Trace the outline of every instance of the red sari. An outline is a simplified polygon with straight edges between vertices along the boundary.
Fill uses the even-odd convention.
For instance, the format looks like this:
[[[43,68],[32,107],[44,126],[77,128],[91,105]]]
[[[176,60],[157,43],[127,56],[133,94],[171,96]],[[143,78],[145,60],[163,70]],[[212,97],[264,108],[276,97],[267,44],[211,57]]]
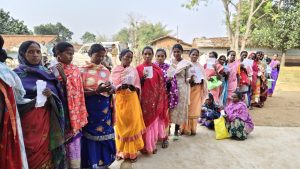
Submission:
[[[1,130],[0,131],[0,168],[7,169],[22,169],[21,151],[20,148],[19,138],[17,130],[16,113],[16,104],[12,88],[5,85],[0,79],[0,88],[1,92],[4,96],[5,103],[6,109],[3,115],[3,126]]]
[[[146,132],[143,136],[146,151],[151,152],[157,149],[155,145],[158,139],[164,139],[165,135],[164,128],[168,125],[169,121],[168,110],[168,99],[167,92],[165,87],[163,71],[162,73],[161,68],[154,64],[148,64],[144,63],[136,67],[140,78],[143,78],[144,67],[152,66],[153,70],[153,78],[147,78],[142,86],[141,91],[141,104],[143,115],[144,121],[147,128]]]

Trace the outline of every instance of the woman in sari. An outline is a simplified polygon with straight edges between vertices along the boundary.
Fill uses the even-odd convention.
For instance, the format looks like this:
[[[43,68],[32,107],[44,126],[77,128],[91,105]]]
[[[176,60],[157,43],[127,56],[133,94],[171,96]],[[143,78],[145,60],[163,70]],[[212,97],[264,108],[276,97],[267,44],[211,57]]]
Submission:
[[[236,92],[232,94],[232,103],[229,104],[225,109],[226,115],[227,127],[229,131],[230,136],[234,139],[243,140],[247,139],[247,135],[254,130],[254,125],[250,116],[247,106],[242,100],[242,94],[238,92]]]
[[[239,79],[239,87],[240,91],[243,95],[243,98],[248,107],[249,107],[251,103],[250,102],[250,83],[251,83],[250,81],[252,78],[252,66],[247,66],[243,64],[244,60],[248,57],[248,52],[246,51],[242,51],[240,55],[240,59],[238,69]]]
[[[4,64],[4,63],[8,57],[6,53],[2,48],[4,43],[2,36],[0,34],[0,98],[0,169],[28,169],[28,165],[26,155],[24,144],[22,129],[20,119],[19,113],[16,105],[28,102],[23,99],[25,92],[20,79],[9,67]]]
[[[259,105],[260,93],[260,88],[261,84],[260,77],[262,73],[261,72],[259,66],[259,59],[256,54],[257,53],[251,53],[248,58],[254,60],[252,68],[253,72],[251,84],[251,88],[252,92],[251,101],[250,109],[253,109],[253,106],[260,107]]]
[[[228,87],[228,78],[229,72],[227,64],[227,60],[225,55],[220,55],[222,56],[219,56],[218,60],[219,64],[223,66],[223,68],[224,68],[222,72],[224,72],[221,75],[221,79],[222,83],[220,95],[219,101],[219,105],[222,106],[226,106]]]
[[[158,66],[159,66],[162,71],[163,72],[165,85],[167,89],[167,92],[169,104],[169,110],[167,111],[171,112],[178,104],[179,96],[177,84],[176,76],[174,75],[170,72],[172,68],[170,70],[170,65],[164,62],[167,57],[166,51],[163,49],[157,49],[155,56],[156,56],[156,61],[154,64]],[[169,144],[168,142],[169,126],[171,125],[168,125],[166,130],[168,131],[165,138],[163,139],[162,148],[167,148]]]
[[[217,60],[216,62],[211,69],[209,68],[206,63],[204,66],[207,79],[209,81],[208,83],[212,82],[216,80],[221,80],[224,69],[224,68]],[[221,86],[214,87],[214,88],[209,90],[209,91],[214,97],[215,102],[218,104],[220,104],[219,97],[220,99],[221,92],[220,94],[222,86],[220,85]],[[218,54],[214,51],[209,53],[209,58],[216,59],[218,58]]]
[[[207,84],[206,80],[205,73],[203,66],[198,63],[199,54],[199,50],[197,49],[191,49],[191,50],[189,54],[192,64],[192,68],[191,66],[190,71],[191,76],[190,83],[191,88],[190,91],[190,103],[188,107],[188,120],[181,126],[182,130],[182,134],[191,135],[193,136],[196,135],[197,126],[197,122],[201,112],[201,109],[200,109],[206,98],[208,93],[207,88]]]
[[[83,85],[85,93],[85,100],[89,116],[88,117],[88,123],[83,129],[81,163],[82,161],[82,168],[106,168],[114,162],[116,153],[115,139],[115,135],[113,125],[113,98],[112,94],[114,90],[109,80],[110,75],[110,71],[101,64],[105,56],[106,50],[102,45],[98,44],[93,44],[90,49],[88,53],[92,61],[81,68],[82,72]]]
[[[64,163],[65,159],[64,139],[66,127],[65,122],[65,113],[63,108],[61,88],[58,81],[52,73],[46,68],[42,66],[42,59],[40,46],[37,42],[31,41],[25,41],[20,45],[18,58],[20,65],[14,70],[20,78],[27,95],[23,98],[33,99],[33,101],[29,103],[19,107],[26,151],[29,167],[30,169],[49,168],[54,168],[65,167]],[[35,107],[35,99],[37,96],[37,88],[36,81],[38,80],[42,80],[46,82],[46,89],[41,93],[47,97],[47,102],[41,107]]]
[[[175,123],[174,140],[178,140],[179,132],[181,124],[182,126],[188,119],[188,108],[190,93],[190,86],[189,82],[190,78],[190,74],[189,70],[192,65],[192,63],[182,58],[183,48],[180,44],[175,44],[172,49],[173,54],[174,56],[174,60],[173,58],[172,63],[176,70],[175,73],[176,78],[179,91],[179,101],[177,106],[170,112],[171,116],[171,123]]]
[[[268,93],[269,97],[273,97],[272,96],[274,92],[275,88],[279,73],[280,67],[280,61],[278,61],[278,56],[279,55],[275,54],[272,59],[271,63],[268,65],[270,66],[272,70],[271,75],[272,81],[273,79],[272,84],[270,89],[269,87]]]
[[[70,43],[66,42],[59,42],[53,49],[54,57],[56,57],[59,64],[56,66],[60,74],[58,78],[63,86],[66,99],[67,103],[67,110],[69,115],[71,132],[66,134],[67,141],[66,146],[67,156],[68,168],[73,169],[79,169],[81,165],[80,159],[81,157],[80,152],[81,154],[81,138],[82,134],[81,131],[83,127],[87,124],[87,117],[88,113],[87,112],[85,103],[83,87],[82,82],[80,71],[77,66],[76,66],[71,63],[73,59],[74,49]]]
[[[141,105],[143,114],[143,118],[146,126],[146,131],[143,135],[144,144],[145,144],[143,152],[150,154],[152,153],[155,154],[157,150],[156,145],[158,139],[163,140],[166,136],[165,129],[167,125],[168,127],[169,122],[168,109],[168,101],[166,87],[164,81],[164,77],[163,73],[160,68],[156,65],[152,63],[152,60],[154,53],[153,49],[148,46],[143,49],[142,54],[145,61],[137,67],[137,71],[141,80]],[[153,69],[150,73],[147,68]]]
[[[212,94],[210,93],[208,93],[208,97],[206,99],[204,104],[201,109],[201,117],[199,121],[200,124],[207,127],[209,129],[214,129],[214,119],[218,119],[220,117],[221,113],[220,114],[221,108],[214,102],[214,98]]]
[[[137,155],[138,151],[144,148],[144,144],[142,136],[145,131],[145,126],[142,112],[139,99],[139,94],[141,90],[140,79],[137,71],[134,67],[130,66],[133,56],[133,52],[125,48],[121,53],[119,58],[121,62],[121,65],[116,66],[112,71],[111,77],[113,85],[117,89],[116,94],[116,101],[115,106],[116,108],[115,123],[116,138],[117,156],[118,159],[124,159],[129,160],[132,162],[137,162]]]
[[[228,90],[227,97],[226,105],[229,105],[232,101],[232,97],[233,93],[237,90],[238,86],[238,68],[239,62],[235,60],[236,54],[236,52],[234,51],[228,51],[227,55],[228,59],[228,67],[229,71],[228,82],[228,87],[227,92]]]

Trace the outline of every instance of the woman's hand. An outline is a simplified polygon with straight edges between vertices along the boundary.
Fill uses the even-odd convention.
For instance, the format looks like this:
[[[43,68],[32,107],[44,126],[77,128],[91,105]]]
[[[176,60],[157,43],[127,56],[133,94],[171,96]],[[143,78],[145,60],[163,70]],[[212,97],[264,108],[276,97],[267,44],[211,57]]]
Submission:
[[[57,69],[64,82],[68,81],[67,80],[66,76],[64,72],[64,70],[61,64],[59,62],[56,66]]]
[[[49,97],[52,95],[52,91],[48,88],[47,88],[41,93],[48,98]]]

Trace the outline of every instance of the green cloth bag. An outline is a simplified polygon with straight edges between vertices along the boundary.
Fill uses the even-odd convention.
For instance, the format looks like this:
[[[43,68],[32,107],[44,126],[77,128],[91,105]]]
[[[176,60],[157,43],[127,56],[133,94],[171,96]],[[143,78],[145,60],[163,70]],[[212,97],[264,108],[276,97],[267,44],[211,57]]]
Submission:
[[[211,90],[216,88],[220,86],[221,84],[222,86],[222,81],[218,80],[217,77],[218,76],[212,76],[212,78],[211,76],[212,80],[209,80],[208,83],[208,90]]]

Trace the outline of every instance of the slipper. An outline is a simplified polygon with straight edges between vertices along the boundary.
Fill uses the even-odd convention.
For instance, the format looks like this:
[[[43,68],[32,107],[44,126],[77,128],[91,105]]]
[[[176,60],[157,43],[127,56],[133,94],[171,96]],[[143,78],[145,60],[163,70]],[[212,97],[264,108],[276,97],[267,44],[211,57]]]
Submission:
[[[137,157],[134,159],[130,159],[130,162],[133,163],[137,162]]]
[[[168,148],[169,144],[168,140],[164,140],[162,143],[162,148]]]

